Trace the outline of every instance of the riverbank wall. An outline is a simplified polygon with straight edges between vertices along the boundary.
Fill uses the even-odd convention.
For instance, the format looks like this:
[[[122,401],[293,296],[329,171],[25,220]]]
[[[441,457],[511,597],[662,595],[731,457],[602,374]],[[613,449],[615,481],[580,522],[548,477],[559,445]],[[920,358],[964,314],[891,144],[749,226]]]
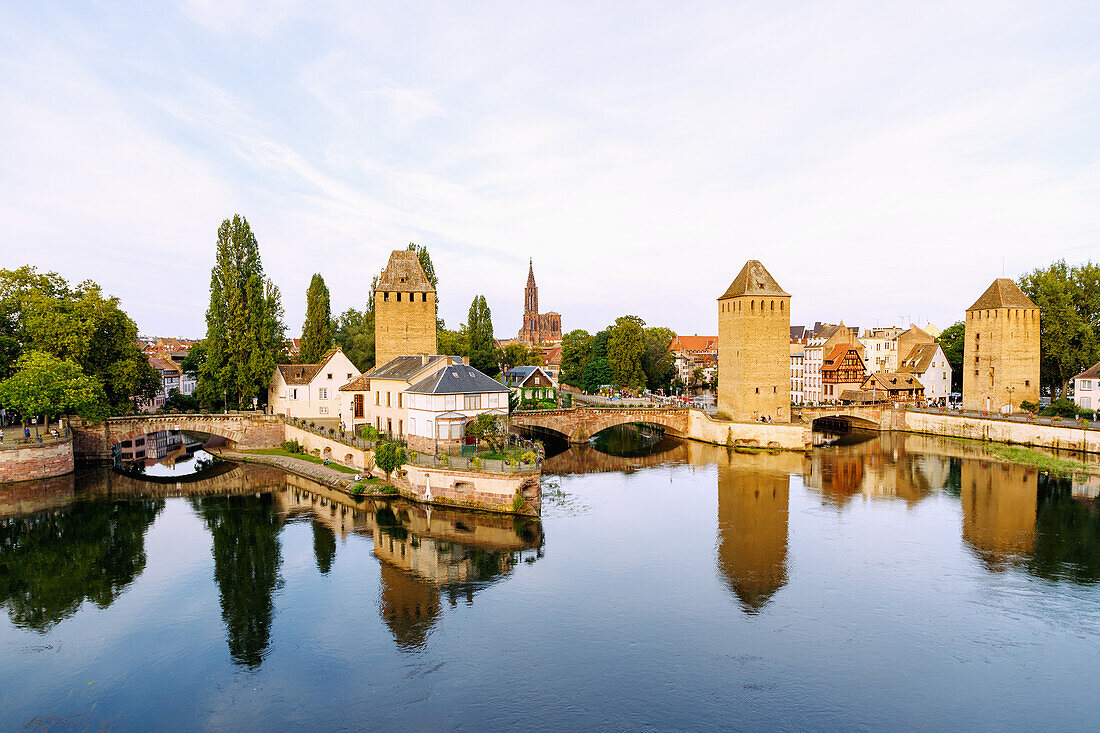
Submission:
[[[0,443],[0,484],[38,480],[71,474],[75,466],[74,460],[73,439],[71,435],[60,439],[44,438],[42,443],[35,442],[23,443]]]
[[[811,427],[807,425],[784,423],[748,423],[718,420],[699,409],[691,409],[689,413],[687,430],[683,437],[693,440],[711,444],[736,447],[741,446],[804,451],[812,444]]]

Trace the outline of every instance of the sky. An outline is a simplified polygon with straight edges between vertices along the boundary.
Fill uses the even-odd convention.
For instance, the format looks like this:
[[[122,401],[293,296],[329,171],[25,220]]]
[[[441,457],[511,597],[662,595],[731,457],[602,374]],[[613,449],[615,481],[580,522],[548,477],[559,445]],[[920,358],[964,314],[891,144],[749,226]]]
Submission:
[[[632,2],[466,3],[201,0],[131,3],[0,2],[0,268],[31,264],[75,282],[90,278],[119,299],[145,335],[202,337],[218,224],[237,212],[247,218],[259,242],[265,271],[282,290],[289,335],[300,335],[309,280],[318,271],[330,287],[333,311],[366,306],[370,282],[393,250],[414,242],[429,247],[438,276],[441,313],[450,328],[462,323],[474,295],[487,297],[498,338],[519,330],[529,258],[533,257],[542,310],[561,312],[563,328],[596,331],[627,312],[682,334],[715,334],[718,298],[748,259],[759,259],[790,294],[793,323],[836,322],[866,326],[955,322],[990,283],[1063,259],[1074,263],[1100,259],[1100,9],[1096,2]]]

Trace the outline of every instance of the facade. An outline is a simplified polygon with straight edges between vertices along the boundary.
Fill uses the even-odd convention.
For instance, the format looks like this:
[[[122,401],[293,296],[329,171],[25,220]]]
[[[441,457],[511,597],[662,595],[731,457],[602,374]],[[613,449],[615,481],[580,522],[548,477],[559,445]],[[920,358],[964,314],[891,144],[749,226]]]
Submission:
[[[936,343],[915,345],[904,358],[896,371],[916,376],[924,387],[924,397],[927,402],[939,405],[947,405],[951,389],[952,369],[940,345]]]
[[[339,388],[341,406],[340,413],[343,418],[343,424],[351,428],[353,432],[357,432],[360,427],[368,423],[366,406],[368,396],[370,392],[370,378],[365,374],[361,374]]]
[[[913,373],[886,372],[875,372],[866,377],[859,390],[843,392],[841,402],[869,404],[923,404],[925,400],[925,388]]]
[[[542,314],[538,313],[538,290],[533,273],[533,260],[529,264],[529,274],[525,290],[523,324],[517,338],[528,346],[534,347],[550,343],[557,343],[561,341],[562,333],[561,318],[559,314],[553,312]]]
[[[860,390],[866,378],[866,368],[858,347],[849,343],[836,344],[821,366],[821,376],[823,395],[821,401],[831,403],[838,403],[845,392]]]
[[[545,400],[556,401],[558,384],[544,368],[536,366],[516,366],[504,373],[504,383],[513,392],[517,394],[520,400]]]
[[[1100,409],[1100,362],[1074,377],[1074,394],[1073,401],[1080,409],[1095,410]]]
[[[790,422],[790,295],[784,291],[759,261],[750,259],[718,301],[718,324],[718,407],[736,421],[764,420]]]
[[[898,366],[899,351],[896,339],[903,330],[898,327],[881,327],[865,330],[859,340],[864,348],[864,354],[867,367],[873,371],[895,371]]]
[[[381,273],[374,294],[376,363],[384,364],[400,355],[429,355],[437,352],[436,292],[421,266],[415,251],[409,249],[392,251],[385,270]]]
[[[369,382],[364,396],[365,408],[363,421],[381,432],[402,438],[407,434],[408,416],[404,393],[406,389],[449,365],[463,363],[462,357],[437,355],[410,355],[396,357],[372,370],[365,375]]]
[[[425,452],[447,452],[464,442],[466,423],[483,413],[504,416],[508,415],[509,388],[471,366],[464,364],[449,364],[404,390],[404,400],[407,410],[407,430],[405,437],[410,449]]]
[[[333,425],[340,423],[349,424],[349,414],[344,412],[340,388],[360,375],[359,371],[337,346],[325,353],[319,364],[281,364],[277,366],[268,388],[268,405],[271,413],[311,420],[332,421]]]
[[[999,278],[992,283],[982,295],[966,312],[963,370],[963,409],[1008,412],[1014,409],[1023,401],[1037,403],[1039,399],[1040,351],[1040,310],[1011,279]]]
[[[685,385],[691,385],[693,372],[697,368],[704,369],[704,381],[710,381],[718,355],[718,338],[714,336],[700,336],[696,334],[691,336],[676,336],[670,341],[669,349],[673,354],[673,361],[676,377]],[[712,367],[712,373],[709,377],[705,372],[708,367]]]
[[[804,401],[813,405],[824,401],[825,393],[821,371],[826,358],[837,345],[848,344],[855,346],[863,355],[863,347],[857,337],[859,329],[845,326],[843,321],[839,324],[815,324],[815,328],[806,335],[803,364],[803,387]]]
[[[804,361],[804,345],[793,343],[790,346],[790,362],[791,400],[792,404],[800,405],[804,403],[803,383]]]

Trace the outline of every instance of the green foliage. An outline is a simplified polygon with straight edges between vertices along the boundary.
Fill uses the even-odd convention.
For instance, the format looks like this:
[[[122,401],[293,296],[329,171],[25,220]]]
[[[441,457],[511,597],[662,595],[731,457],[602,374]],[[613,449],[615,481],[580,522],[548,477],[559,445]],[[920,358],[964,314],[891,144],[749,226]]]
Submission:
[[[1033,413],[1038,413],[1042,407],[1037,403],[1030,402],[1025,400],[1020,402],[1019,406],[1021,410]]]
[[[368,425],[362,425],[359,430],[359,437],[365,440],[374,441],[380,437],[380,432],[375,427]]]
[[[146,566],[145,533],[164,507],[164,500],[139,500],[135,501],[79,501],[60,510],[41,513],[25,519],[17,518],[0,523],[0,605],[6,610],[14,626],[44,632],[63,620],[74,615],[87,600],[104,610],[111,605],[141,573]]]
[[[312,524],[314,549],[317,566],[321,574],[325,575],[330,571],[336,556],[337,544],[335,535],[331,528],[316,520]]]
[[[1039,414],[1043,416],[1055,416],[1067,418],[1072,418],[1076,416],[1079,410],[1075,403],[1068,399],[1064,398],[1059,398],[1052,401],[1051,405],[1040,410]]]
[[[376,466],[384,472],[387,481],[389,480],[392,473],[405,465],[407,458],[405,449],[397,443],[389,442],[383,442],[376,445],[374,453],[374,458]]]
[[[587,331],[576,329],[563,335],[561,346],[561,361],[560,382],[584,389],[584,369],[589,360],[593,342],[593,338]]]
[[[19,355],[27,351],[40,351],[77,364],[85,375],[98,382],[102,388],[107,409],[115,414],[131,411],[131,397],[152,398],[160,384],[157,374],[139,348],[136,325],[121,309],[117,298],[104,296],[99,286],[88,280],[72,289],[57,273],[39,273],[34,267],[24,266],[14,270],[0,270],[0,378],[11,376]]]
[[[512,510],[517,513],[523,513],[527,512],[529,507],[528,503],[521,493],[518,490],[513,497]]]
[[[165,401],[164,409],[168,412],[179,412],[198,411],[200,408],[199,400],[193,395],[185,395],[179,392],[179,390],[172,389]]]
[[[438,277],[436,273],[429,253],[426,247],[410,243],[409,250],[416,252],[418,260],[428,280],[436,291],[436,312],[438,317],[438,308],[439,304],[438,295]]]
[[[438,329],[437,333],[439,353],[444,355],[461,356],[469,355],[470,349],[470,342],[468,330],[466,325],[462,324],[458,330],[449,330],[445,328]]]
[[[522,343],[509,343],[500,352],[500,367],[505,371],[516,366],[542,366],[544,362],[542,351],[535,347],[529,347]]]
[[[225,400],[228,406],[235,407],[251,402],[253,397],[263,397],[274,370],[277,356],[285,346],[285,327],[282,322],[281,297],[277,288],[269,281],[265,281],[257,242],[244,218],[236,215],[230,220],[226,220],[219,226],[216,261],[211,273],[210,302],[206,315],[205,357],[199,372],[198,397],[204,404],[215,405]]]
[[[491,312],[484,296],[475,296],[470,306],[467,323],[467,332],[469,336],[469,352],[470,364],[475,368],[492,377],[500,373],[499,360],[494,335]]]
[[[959,321],[943,330],[935,340],[940,345],[952,369],[952,382],[951,389],[955,392],[961,392],[963,375],[963,365],[965,338],[965,322]]]
[[[645,386],[646,376],[642,366],[642,357],[645,350],[644,331],[644,321],[636,316],[623,316],[616,319],[607,343],[607,359],[612,375],[612,382],[616,387],[640,390]]]
[[[590,393],[594,393],[598,390],[600,386],[613,383],[613,374],[610,365],[605,357],[594,357],[589,360],[585,366],[583,377],[583,386],[584,390]]]
[[[351,495],[357,497],[362,496],[365,490],[365,485],[361,482],[356,482],[351,488]]]
[[[77,414],[92,420],[100,420],[107,416],[107,399],[99,382],[86,376],[77,364],[69,360],[58,359],[50,354],[38,351],[29,351],[22,355],[15,364],[16,371],[12,376],[0,383],[0,406],[16,412],[25,419],[42,414],[47,420],[66,413]]]
[[[296,439],[282,441],[279,446],[285,451],[292,454],[301,454],[305,452],[304,446]]]
[[[384,484],[379,487],[380,493],[388,495],[395,495],[399,493],[398,489],[394,486],[389,484]]]
[[[1045,268],[1036,269],[1020,278],[1019,286],[1040,309],[1041,385],[1050,389],[1052,394],[1061,397],[1067,396],[1069,383],[1076,374],[1097,362],[1100,357],[1100,266],[1090,262],[1070,268],[1063,259]]]
[[[333,346],[335,329],[332,321],[329,291],[321,275],[314,273],[307,291],[306,317],[301,338],[298,362],[304,364],[317,364],[323,355]]]
[[[492,450],[500,450],[506,441],[507,435],[505,423],[500,417],[486,413],[482,413],[466,425],[466,434],[488,444]]]
[[[669,346],[676,333],[665,327],[649,327],[644,329],[643,334],[644,350],[642,358],[642,365],[646,380],[646,386],[651,390],[668,388],[675,373],[674,354],[670,351]]]

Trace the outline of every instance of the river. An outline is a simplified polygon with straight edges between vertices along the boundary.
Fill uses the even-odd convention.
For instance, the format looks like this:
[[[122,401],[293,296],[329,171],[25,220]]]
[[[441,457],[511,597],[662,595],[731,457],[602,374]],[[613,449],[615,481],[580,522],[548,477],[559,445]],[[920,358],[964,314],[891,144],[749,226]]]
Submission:
[[[639,730],[790,729],[1093,729],[1100,710],[1100,510],[1092,488],[983,458],[965,443],[918,436],[887,435],[856,445],[816,449],[810,453],[744,454],[690,442],[638,440],[621,431],[547,458],[542,523],[431,508],[400,501],[355,503],[269,466],[220,464],[206,480],[166,482],[99,469],[45,482],[0,486],[0,728],[135,729]]]

